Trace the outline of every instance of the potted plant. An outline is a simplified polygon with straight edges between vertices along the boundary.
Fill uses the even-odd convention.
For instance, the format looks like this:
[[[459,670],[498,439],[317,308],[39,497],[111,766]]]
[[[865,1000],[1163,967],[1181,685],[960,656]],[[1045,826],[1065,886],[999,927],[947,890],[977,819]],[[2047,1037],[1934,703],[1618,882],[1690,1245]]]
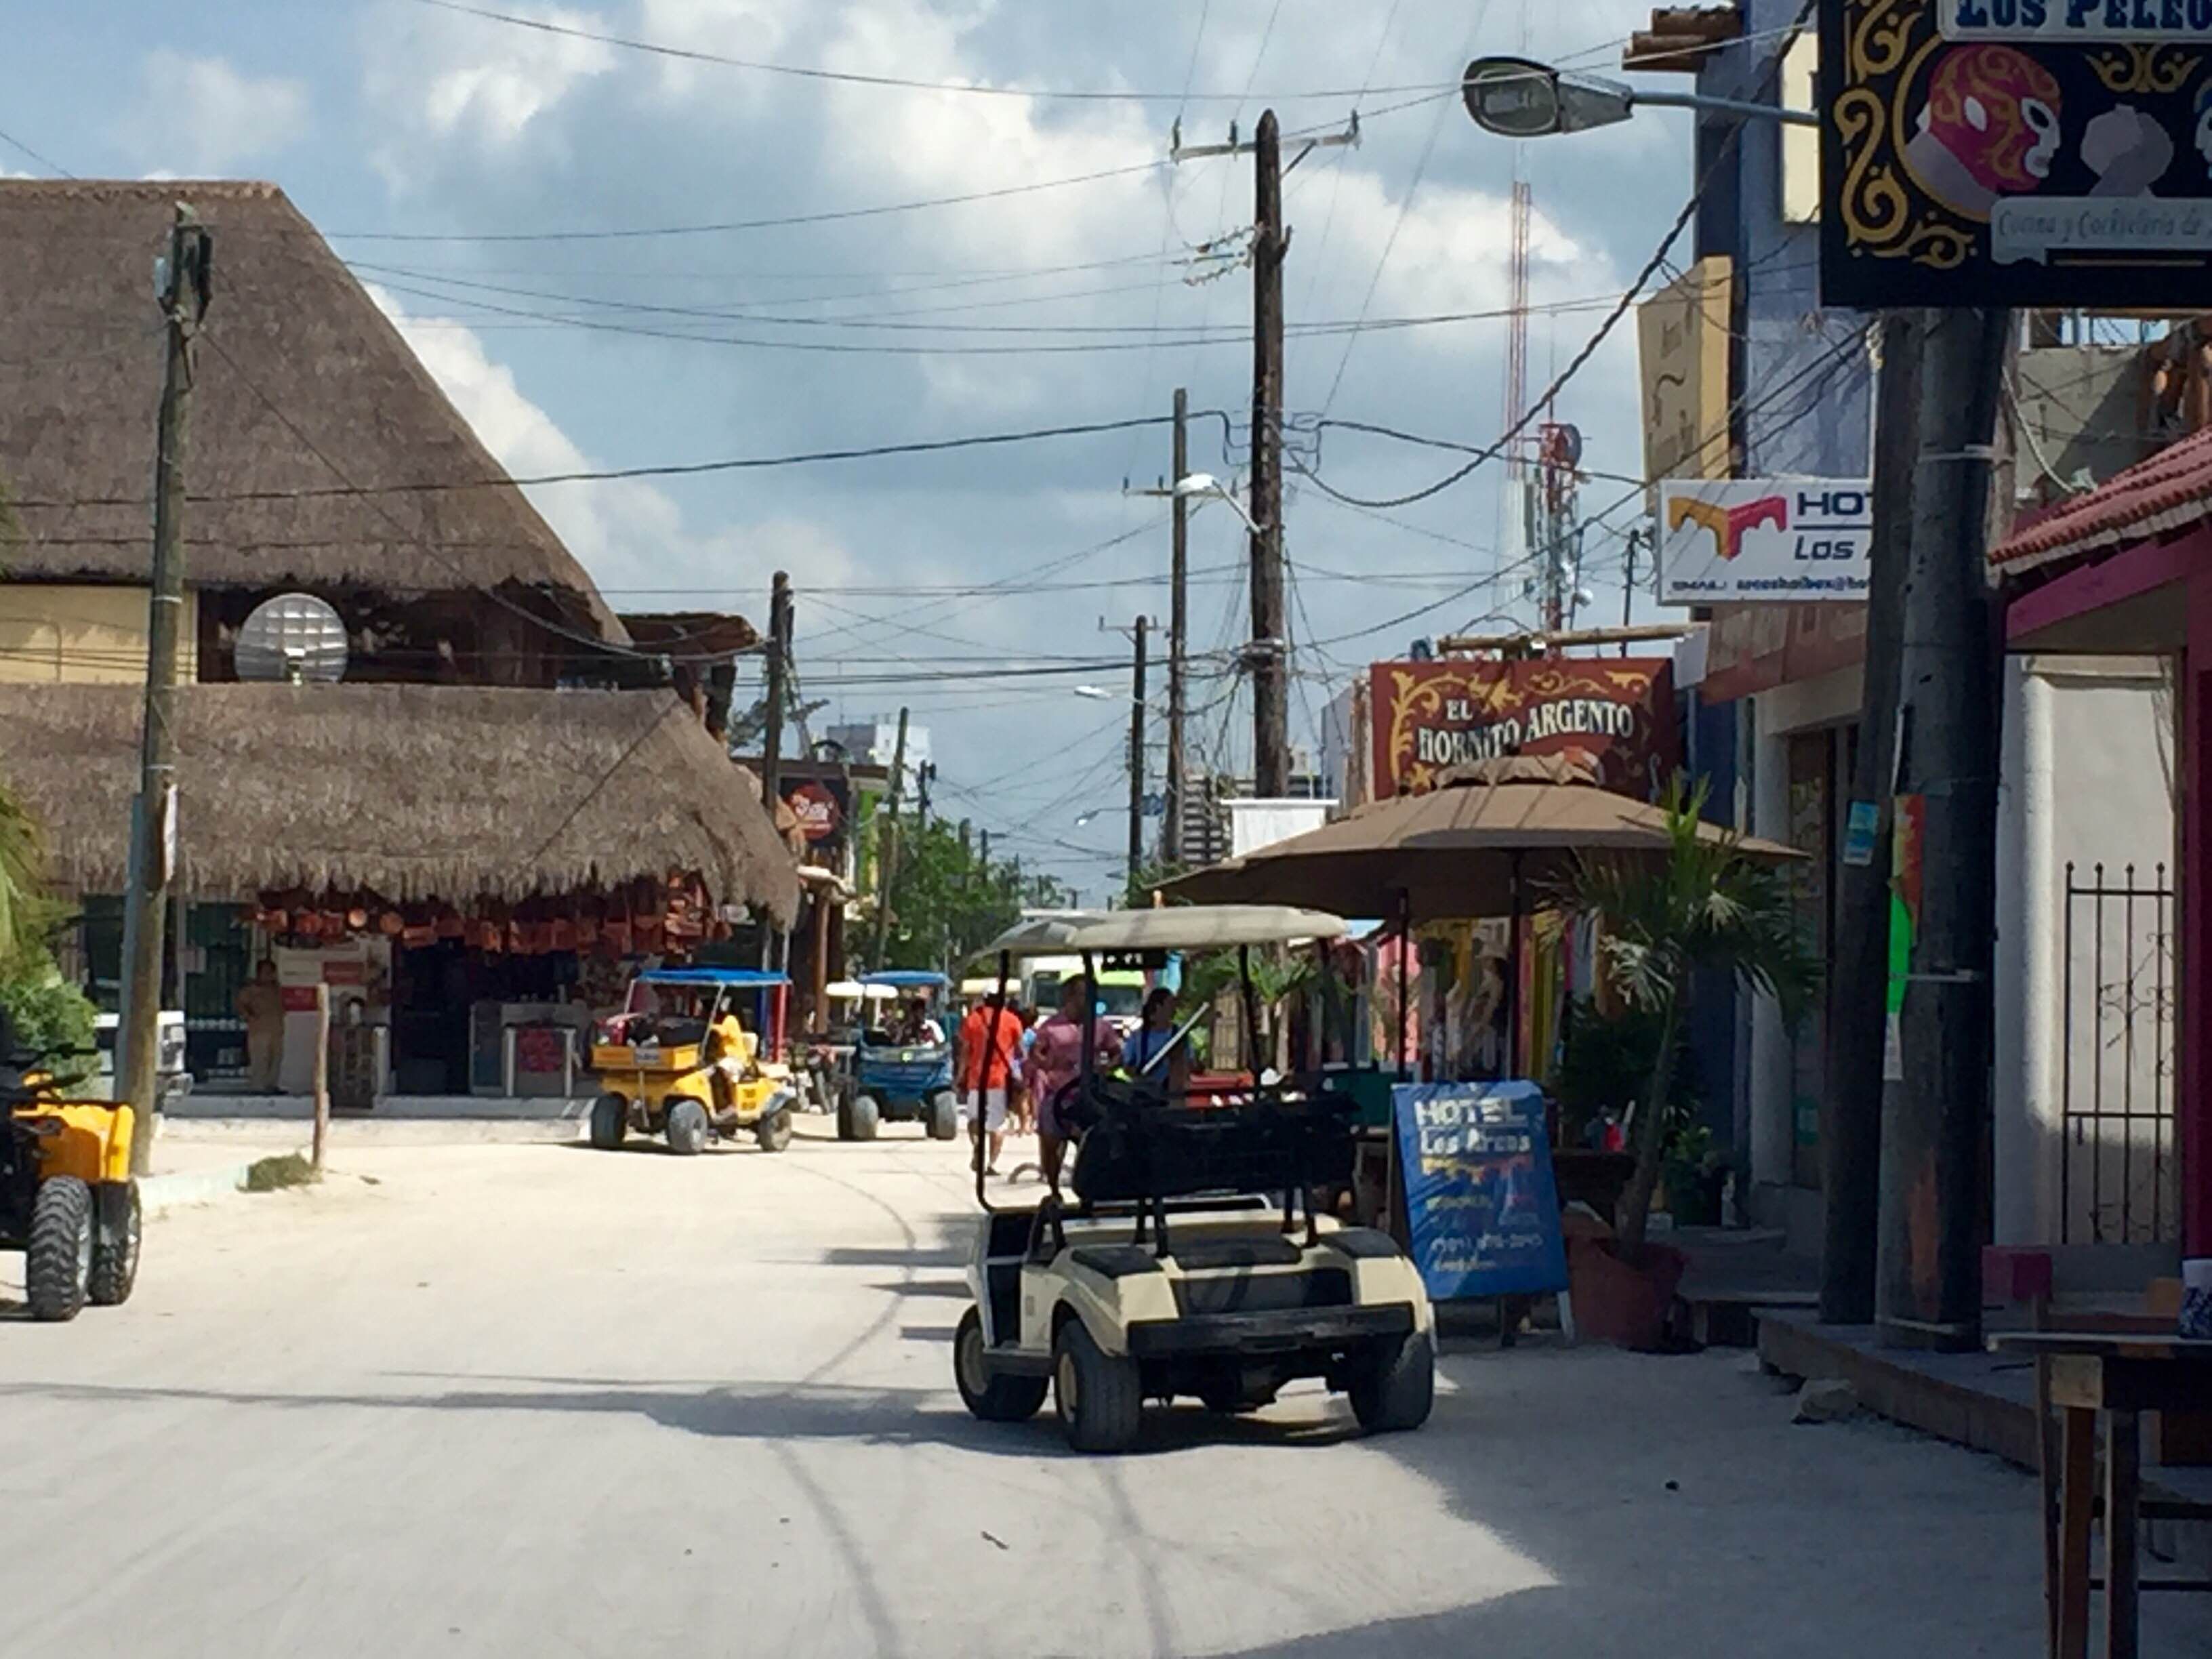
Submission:
[[[1679,1251],[1648,1243],[1649,1219],[1668,1145],[1668,1110],[1690,982],[1700,969],[1725,972],[1749,988],[1775,996],[1792,1023],[1818,983],[1818,965],[1802,942],[1786,877],[1743,851],[1738,837],[1701,825],[1705,786],[1686,792],[1678,780],[1663,802],[1669,845],[1658,856],[1596,853],[1579,857],[1562,898],[1568,909],[1596,923],[1602,958],[1623,1002],[1655,1018],[1659,1033],[1650,1073],[1629,1125],[1628,1142],[1636,1164],[1617,1210],[1615,1237],[1583,1242],[1571,1265],[1578,1321],[1592,1335],[1640,1348],[1657,1346],[1686,1261]]]

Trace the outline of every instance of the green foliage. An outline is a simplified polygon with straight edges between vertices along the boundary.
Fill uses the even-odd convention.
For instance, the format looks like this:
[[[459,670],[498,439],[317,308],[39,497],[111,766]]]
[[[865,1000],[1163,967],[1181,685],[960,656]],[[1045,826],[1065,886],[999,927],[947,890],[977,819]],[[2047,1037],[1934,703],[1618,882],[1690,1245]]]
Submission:
[[[264,1193],[313,1184],[321,1178],[308,1158],[297,1152],[262,1158],[248,1166],[243,1189],[250,1193]]]
[[[1018,920],[1024,903],[1033,902],[1034,881],[1025,881],[1017,864],[994,861],[988,866],[951,824],[939,821],[919,825],[909,819],[899,824],[897,870],[885,961],[878,967],[957,970],[963,961]]]
[[[1258,1052],[1263,1058],[1275,1053],[1275,1034],[1288,1001],[1303,994],[1317,978],[1317,969],[1310,951],[1292,952],[1273,946],[1251,949],[1250,969],[1260,1030],[1256,1034]],[[1233,1002],[1241,996],[1238,952],[1231,948],[1185,957],[1178,1000],[1184,1015],[1201,1005],[1212,1004],[1225,992]]]
[[[1676,1060],[1684,1002],[1692,977],[1702,969],[1725,973],[1752,990],[1774,996],[1793,1024],[1818,988],[1820,968],[1802,939],[1788,879],[1784,873],[1745,856],[1735,836],[1699,834],[1705,787],[1686,793],[1678,780],[1664,800],[1669,845],[1658,858],[1595,854],[1580,858],[1563,896],[1570,909],[1598,922],[1601,950],[1615,988],[1627,1004],[1656,1017],[1660,1035],[1644,1101],[1662,1097]],[[1622,1200],[1619,1231],[1622,1250],[1632,1259],[1642,1249],[1665,1139],[1666,1112],[1641,1111],[1632,1137],[1638,1165]]]
[[[27,811],[4,786],[0,786],[0,978],[22,969],[34,969],[44,956],[46,939],[57,918],[56,909],[44,896],[45,848],[40,830]]]
[[[1562,1110],[1562,1140],[1570,1146],[1583,1145],[1583,1133],[1593,1116],[1607,1113],[1625,1120],[1632,1103],[1644,1097],[1654,1074],[1661,1037],[1661,1018],[1655,1012],[1630,1005],[1607,1018],[1588,997],[1569,1003],[1563,1028],[1560,1062],[1553,1089]],[[1689,1121],[1699,1099],[1689,1054],[1679,1048],[1666,1100],[1669,1130]]]
[[[19,1048],[40,1057],[44,1066],[64,1087],[76,1083],[96,1069],[88,1053],[94,1047],[96,1009],[80,990],[63,977],[42,946],[35,952],[18,959],[12,972],[0,978],[0,1008],[4,1008]]]

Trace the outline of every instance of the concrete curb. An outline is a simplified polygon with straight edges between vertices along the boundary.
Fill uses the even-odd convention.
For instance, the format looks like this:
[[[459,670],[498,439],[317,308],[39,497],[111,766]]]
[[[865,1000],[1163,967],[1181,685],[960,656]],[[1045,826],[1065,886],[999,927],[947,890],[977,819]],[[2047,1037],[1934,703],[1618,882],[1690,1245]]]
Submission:
[[[213,1202],[245,1189],[250,1163],[243,1162],[231,1166],[143,1177],[138,1183],[143,1214],[149,1219],[181,1207]]]

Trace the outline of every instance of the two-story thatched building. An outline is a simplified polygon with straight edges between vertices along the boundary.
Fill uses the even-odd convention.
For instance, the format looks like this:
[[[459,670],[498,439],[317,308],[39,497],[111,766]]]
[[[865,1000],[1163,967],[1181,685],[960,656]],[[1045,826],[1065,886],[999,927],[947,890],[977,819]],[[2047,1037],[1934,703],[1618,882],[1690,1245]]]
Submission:
[[[638,648],[567,550],[476,437],[368,294],[278,189],[264,185],[0,180],[0,772],[51,826],[58,872],[82,898],[81,966],[96,991],[112,993],[144,666],[153,448],[164,349],[148,274],[181,198],[213,231],[216,292],[198,343],[187,470],[188,686],[182,694],[176,972],[191,1024],[194,1069],[221,1074],[238,1059],[232,995],[259,957],[358,989],[365,1017],[387,1021],[398,1085],[434,1092],[483,1085],[484,1007],[573,1001],[634,954],[690,951],[750,913],[787,927],[799,899],[793,861],[746,777],[702,722],[697,684],[721,684],[752,635],[738,623],[696,649]],[[286,591],[318,595],[343,619],[349,662],[339,684],[239,684],[234,651],[239,629],[259,602]]]

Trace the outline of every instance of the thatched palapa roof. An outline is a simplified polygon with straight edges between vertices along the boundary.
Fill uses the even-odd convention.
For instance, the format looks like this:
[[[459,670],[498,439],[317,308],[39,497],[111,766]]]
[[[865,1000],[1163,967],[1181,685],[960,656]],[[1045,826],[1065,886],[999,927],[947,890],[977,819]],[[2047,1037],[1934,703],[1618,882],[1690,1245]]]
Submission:
[[[758,789],[671,691],[548,690],[386,684],[287,685],[227,683],[179,689],[179,890],[190,898],[242,901],[269,890],[370,890],[392,901],[509,899],[605,886],[678,869],[702,871],[715,902],[752,902],[787,926],[798,908],[796,866],[761,805]],[[0,774],[46,827],[56,878],[80,892],[120,892],[125,885],[131,802],[137,781],[141,692],[132,686],[0,685]]]
[[[145,581],[150,556],[149,502],[164,347],[151,277],[179,200],[190,203],[214,235],[214,291],[198,356],[186,472],[192,501],[186,513],[188,580],[198,585],[446,592],[493,587],[525,589],[611,639],[624,636],[588,577],[477,437],[368,293],[280,190],[267,184],[0,179],[0,489],[15,498],[22,539],[0,548],[8,575],[20,579]]]

